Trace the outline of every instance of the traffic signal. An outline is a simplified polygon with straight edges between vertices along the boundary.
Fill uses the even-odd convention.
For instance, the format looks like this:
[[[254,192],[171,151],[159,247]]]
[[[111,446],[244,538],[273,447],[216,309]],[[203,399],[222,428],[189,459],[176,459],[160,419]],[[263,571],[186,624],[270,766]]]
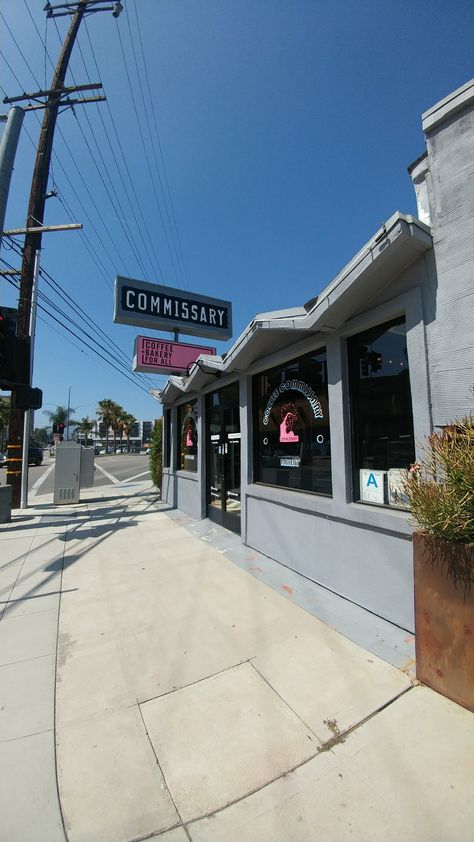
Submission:
[[[360,350],[360,376],[365,378],[369,376],[369,370],[368,349],[365,345]]]
[[[60,441],[63,441],[63,435],[65,427],[65,424],[63,423],[58,423],[57,426],[57,430],[59,435]]]
[[[53,434],[57,434],[58,430],[58,426],[57,423],[53,423],[52,428],[52,430]]]
[[[382,353],[374,351],[368,355],[371,368],[372,372],[376,372],[382,368]]]
[[[36,410],[42,408],[42,400],[43,394],[41,389],[37,388],[32,388],[27,386],[25,387],[19,387],[15,389],[16,401],[16,405],[18,409],[27,410],[31,409]]]
[[[18,386],[29,386],[30,374],[30,339],[19,339],[16,335],[16,323],[17,311],[11,308],[0,308],[0,390],[10,390]]]

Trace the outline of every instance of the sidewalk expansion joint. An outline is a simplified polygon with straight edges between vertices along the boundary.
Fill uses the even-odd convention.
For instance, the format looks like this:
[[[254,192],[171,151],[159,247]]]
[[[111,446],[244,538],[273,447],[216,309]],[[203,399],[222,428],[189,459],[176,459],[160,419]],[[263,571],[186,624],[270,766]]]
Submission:
[[[167,782],[156,751],[152,741],[150,737],[140,704],[137,704],[140,717],[142,721],[146,736],[154,756],[157,765],[170,799],[170,800],[173,805],[179,819],[179,823],[184,826],[181,815]],[[186,829],[185,828],[186,835],[190,838]]]
[[[320,739],[316,733],[304,720],[297,712],[288,702],[273,686],[266,678],[258,669],[253,662],[253,658],[249,660],[250,665],[260,677],[275,694],[284,704],[299,720],[304,726],[315,738],[319,743],[321,743]]]
[[[64,570],[64,564],[66,552],[66,541],[64,543],[61,559],[61,563],[59,587],[59,592],[56,629],[56,644],[54,664],[54,682],[53,705],[54,741],[53,742],[54,764],[54,772],[59,814],[61,822],[65,840],[69,842],[69,838],[66,826],[65,817],[63,811],[60,793],[58,768],[57,745],[57,698],[58,676],[58,654],[60,626],[60,620],[62,593],[62,586]]]
[[[237,662],[229,666],[208,675],[206,675],[192,682],[174,688],[170,690],[144,700],[137,700],[138,707],[149,702],[172,694],[203,682],[216,676],[224,673],[251,661],[251,659],[249,658]]]
[[[54,728],[49,728],[38,731],[20,735],[16,737],[4,739],[0,740],[0,745],[4,745],[2,744],[17,742],[23,739],[32,737],[48,733],[54,733]]]
[[[259,792],[277,781],[282,779],[308,764],[322,753],[330,751],[338,744],[344,742],[346,738],[381,712],[414,688],[410,686],[382,705],[366,717],[346,730],[341,732],[318,748],[312,755],[301,762],[296,764],[283,773],[272,778],[261,785],[228,802],[222,806],[206,814],[194,817],[186,822],[185,828],[197,822],[207,818],[211,818],[228,808],[243,801],[258,792]]]

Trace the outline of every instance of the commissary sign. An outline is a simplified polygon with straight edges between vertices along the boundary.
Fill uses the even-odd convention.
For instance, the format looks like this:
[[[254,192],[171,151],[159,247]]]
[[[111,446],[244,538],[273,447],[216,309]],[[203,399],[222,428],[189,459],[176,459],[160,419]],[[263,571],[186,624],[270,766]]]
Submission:
[[[173,288],[148,283],[117,275],[115,282],[115,295],[114,322],[159,330],[177,331],[187,334],[224,340],[229,339],[232,335],[231,302],[219,300]]]

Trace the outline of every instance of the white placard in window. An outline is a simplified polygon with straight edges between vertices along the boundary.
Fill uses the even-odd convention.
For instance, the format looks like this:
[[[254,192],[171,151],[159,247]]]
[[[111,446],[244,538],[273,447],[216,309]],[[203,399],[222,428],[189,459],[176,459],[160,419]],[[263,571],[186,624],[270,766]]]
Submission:
[[[388,478],[388,492],[390,505],[399,508],[408,508],[408,498],[405,492],[404,492],[402,484],[409,472],[405,469],[390,469],[387,474]]]
[[[385,500],[384,493],[384,488],[386,472],[377,470],[365,469],[360,469],[360,499],[364,502],[369,502],[373,503],[384,504]]]
[[[300,457],[283,457],[285,458],[280,458],[280,466],[283,467],[299,467],[300,465]]]

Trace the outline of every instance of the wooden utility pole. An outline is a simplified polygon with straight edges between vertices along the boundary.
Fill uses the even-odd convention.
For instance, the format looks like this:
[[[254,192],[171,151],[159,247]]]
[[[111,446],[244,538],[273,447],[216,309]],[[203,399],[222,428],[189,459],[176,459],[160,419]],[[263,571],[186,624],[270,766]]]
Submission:
[[[122,9],[120,2],[107,6],[99,5],[97,0],[78,0],[53,7],[48,2],[45,8],[48,17],[55,17],[55,9],[67,9],[56,14],[59,15],[71,14],[72,18],[54,73],[50,89],[44,92],[36,92],[35,98],[42,94],[47,97],[35,162],[28,209],[27,228],[42,228],[54,135],[58,112],[61,105],[66,106],[72,103],[66,98],[71,91],[84,89],[85,85],[78,88],[65,87],[64,83],[70,57],[84,14],[99,11],[111,10],[116,18]],[[41,249],[42,231],[27,233],[25,237],[21,271],[17,333],[18,338],[28,338],[30,331],[30,320],[35,261],[36,253]],[[7,481],[12,487],[12,508],[20,507],[21,491],[22,457],[24,417],[24,410],[17,408],[16,392],[12,389],[7,466]],[[15,101],[32,98],[26,96],[14,98]]]

